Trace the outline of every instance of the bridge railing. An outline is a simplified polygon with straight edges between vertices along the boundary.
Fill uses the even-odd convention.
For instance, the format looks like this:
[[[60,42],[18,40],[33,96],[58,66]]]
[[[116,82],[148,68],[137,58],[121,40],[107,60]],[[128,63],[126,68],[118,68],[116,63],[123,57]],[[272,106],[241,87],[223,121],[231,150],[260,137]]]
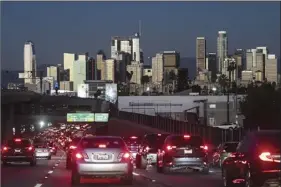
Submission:
[[[138,124],[162,130],[169,133],[178,134],[186,134],[199,135],[203,137],[207,142],[217,145],[217,144],[229,141],[240,141],[244,133],[242,129],[226,130],[203,125],[195,124],[189,124],[191,123],[166,118],[159,116],[151,116],[142,114],[126,112],[122,111],[117,111],[112,114],[120,119],[127,120],[134,122]]]

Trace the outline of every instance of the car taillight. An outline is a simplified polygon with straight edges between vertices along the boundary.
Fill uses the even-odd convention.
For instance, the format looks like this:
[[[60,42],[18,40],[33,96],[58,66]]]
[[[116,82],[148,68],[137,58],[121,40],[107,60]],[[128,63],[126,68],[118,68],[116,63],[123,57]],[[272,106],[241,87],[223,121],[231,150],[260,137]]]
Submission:
[[[21,139],[17,138],[13,140],[16,142],[21,142]]]
[[[271,153],[269,152],[262,152],[259,156],[259,157],[262,161],[271,162],[279,162],[280,164],[280,160],[278,159],[275,160]]]
[[[76,153],[75,155],[76,159],[80,160],[83,159],[88,159],[88,155],[85,153]]]
[[[33,150],[33,147],[31,146],[27,148],[30,152],[31,151]]]
[[[207,151],[208,150],[208,146],[204,145],[199,147]]]
[[[131,158],[131,154],[128,152],[124,152],[126,153],[120,153],[119,157],[118,155],[118,160],[122,162],[122,161],[125,162],[129,161]]]
[[[185,139],[190,138],[190,135],[184,135],[184,137]]]
[[[135,136],[131,136],[131,139],[137,139],[137,137]]]
[[[176,146],[171,146],[169,145],[165,148],[169,151],[176,148]]]
[[[7,151],[9,148],[10,147],[3,147],[2,151]]]
[[[76,149],[78,147],[71,145],[73,146],[68,147],[71,149]]]
[[[101,144],[100,143],[99,148],[106,148],[106,145],[105,144]]]

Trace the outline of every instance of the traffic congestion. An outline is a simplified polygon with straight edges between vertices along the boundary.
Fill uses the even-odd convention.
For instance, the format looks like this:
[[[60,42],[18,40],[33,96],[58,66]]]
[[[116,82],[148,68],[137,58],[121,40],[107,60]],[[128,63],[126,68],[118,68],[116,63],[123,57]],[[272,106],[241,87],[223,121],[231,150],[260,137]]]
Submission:
[[[259,131],[246,134],[244,139],[240,142],[225,142],[217,146],[205,141],[201,136],[190,134],[174,134],[154,132],[141,129],[134,124],[128,126],[121,120],[112,119],[108,123],[108,133],[101,135],[89,131],[91,125],[67,125],[52,127],[47,127],[30,139],[20,136],[16,136],[2,143],[1,157],[2,161],[2,186],[6,187],[15,186],[31,187],[72,186],[88,185],[107,186],[149,186],[154,187],[167,186],[227,187],[238,185],[247,187],[262,186],[278,186],[280,181],[280,131]],[[143,130],[143,135],[136,133]]]

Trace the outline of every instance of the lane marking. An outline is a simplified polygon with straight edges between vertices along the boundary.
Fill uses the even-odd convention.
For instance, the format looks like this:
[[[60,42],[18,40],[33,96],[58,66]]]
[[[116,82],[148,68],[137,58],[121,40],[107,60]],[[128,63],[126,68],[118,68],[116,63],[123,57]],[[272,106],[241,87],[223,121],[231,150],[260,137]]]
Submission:
[[[43,185],[39,183],[34,186],[35,187],[41,187]]]
[[[51,169],[48,173],[48,174],[52,174],[53,172]]]

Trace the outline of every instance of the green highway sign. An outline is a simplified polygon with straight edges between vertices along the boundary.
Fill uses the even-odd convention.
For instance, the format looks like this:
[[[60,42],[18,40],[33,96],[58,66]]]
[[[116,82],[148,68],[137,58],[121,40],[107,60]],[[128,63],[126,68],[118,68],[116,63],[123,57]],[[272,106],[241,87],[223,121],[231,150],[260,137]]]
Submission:
[[[107,113],[95,113],[95,122],[108,122],[109,116],[109,114]]]
[[[95,120],[95,114],[93,113],[67,113],[67,122],[94,122]]]

